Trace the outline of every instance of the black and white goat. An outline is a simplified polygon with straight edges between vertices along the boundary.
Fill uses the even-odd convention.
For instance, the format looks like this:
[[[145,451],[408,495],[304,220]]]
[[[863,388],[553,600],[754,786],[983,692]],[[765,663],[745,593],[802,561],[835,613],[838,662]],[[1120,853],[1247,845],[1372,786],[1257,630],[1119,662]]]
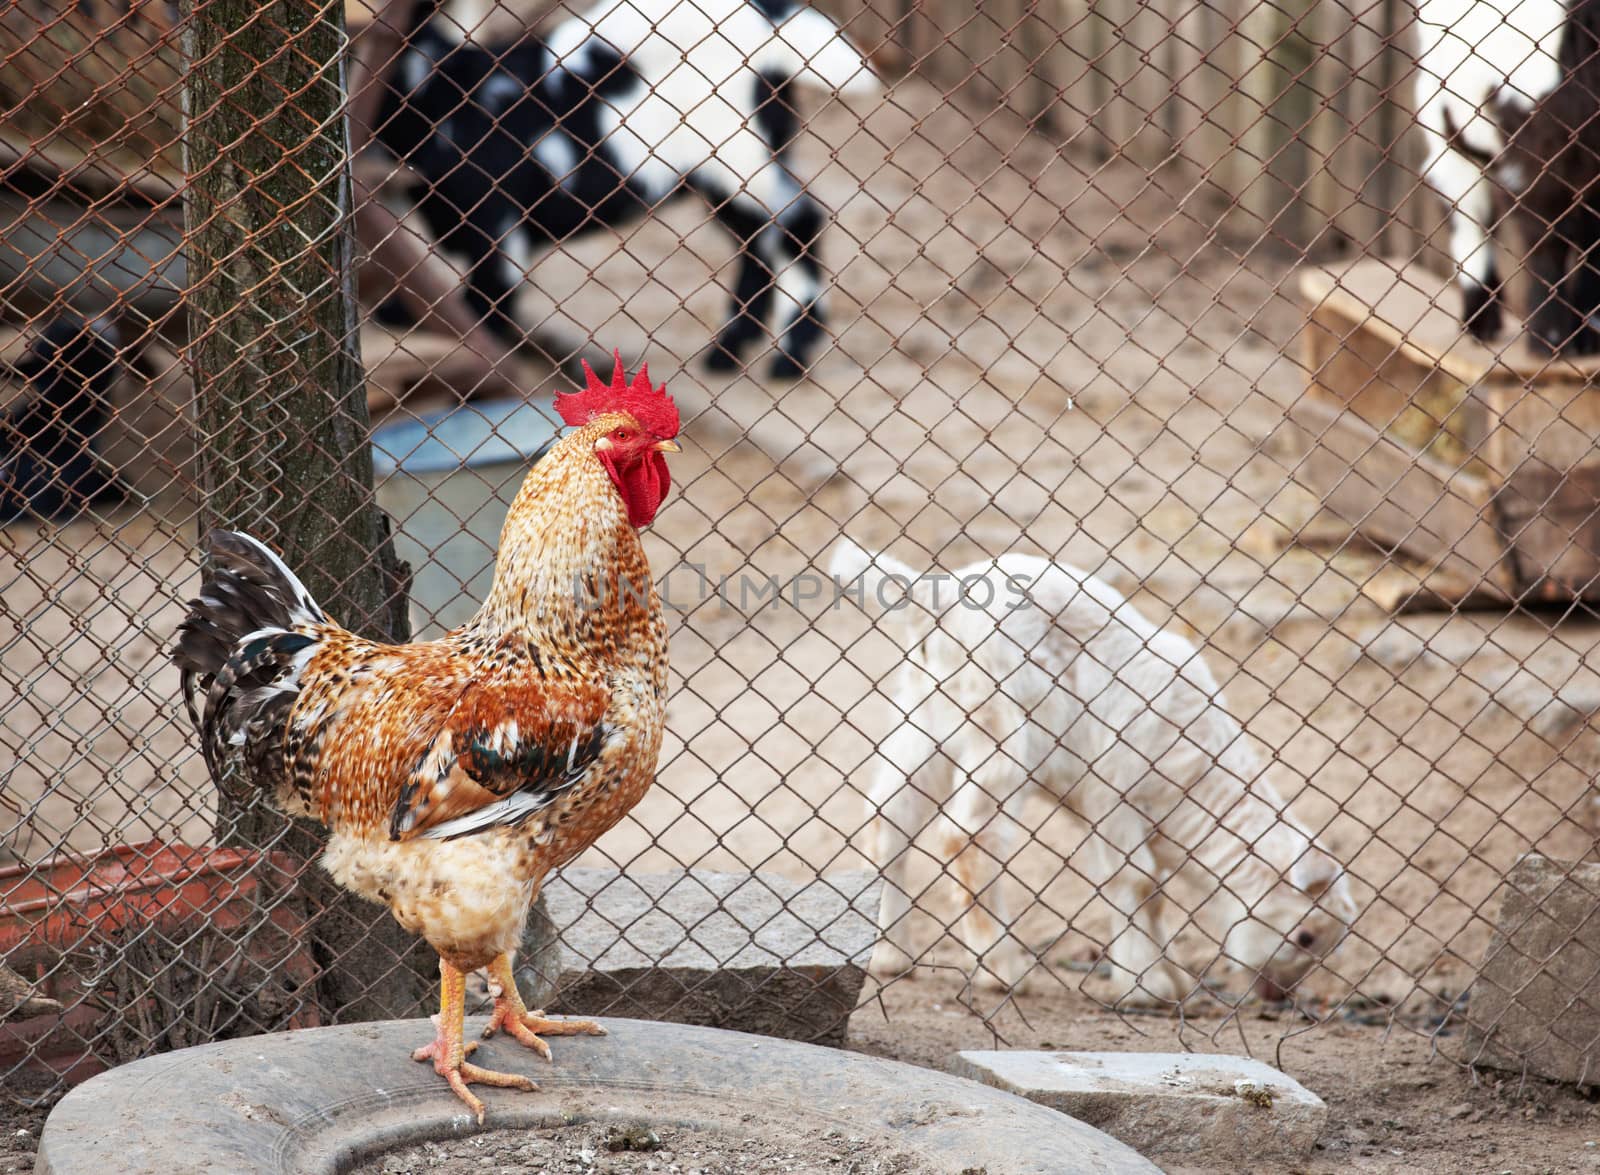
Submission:
[[[436,241],[468,264],[468,298],[491,327],[514,343],[522,339],[511,304],[536,249],[583,231],[636,218],[685,188],[700,194],[741,247],[731,317],[707,356],[712,368],[734,369],[744,348],[765,334],[775,300],[786,303],[773,376],[794,378],[805,370],[822,335],[824,279],[815,250],[828,216],[787,167],[788,148],[798,129],[792,87],[802,79],[842,93],[873,88],[877,81],[860,55],[824,15],[786,0],[684,0],[650,15],[632,0],[606,0],[556,26],[544,42],[531,37],[495,47],[473,43],[438,0],[423,0],[417,6],[376,132],[377,141],[417,173],[417,205]]]
[[[1530,294],[1527,319],[1531,343],[1549,352],[1584,354],[1600,351],[1600,334],[1592,320],[1600,308],[1600,148],[1600,0],[1423,0],[1419,13],[1423,44],[1415,88],[1420,122],[1427,144],[1426,180],[1450,203],[1450,248],[1463,298],[1463,322],[1476,339],[1492,340],[1502,327],[1503,293],[1492,240],[1500,194],[1507,194],[1526,243]]]

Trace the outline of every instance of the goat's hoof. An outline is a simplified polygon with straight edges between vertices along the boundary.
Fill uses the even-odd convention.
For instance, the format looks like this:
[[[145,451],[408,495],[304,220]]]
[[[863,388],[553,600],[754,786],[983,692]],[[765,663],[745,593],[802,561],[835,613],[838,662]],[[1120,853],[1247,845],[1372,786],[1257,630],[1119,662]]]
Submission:
[[[775,381],[792,381],[800,378],[806,374],[806,366],[797,358],[789,353],[780,351],[774,358],[768,369],[769,378]]]
[[[703,361],[706,369],[710,371],[722,373],[735,372],[741,369],[742,363],[738,355],[724,346],[720,343],[715,343],[708,350]]]
[[[869,974],[874,978],[880,980],[889,980],[904,977],[915,977],[914,961],[908,953],[896,947],[881,945],[873,954],[868,967]]]
[[[1567,355],[1580,357],[1592,356],[1600,352],[1600,333],[1592,323],[1587,323],[1575,333],[1562,352]]]

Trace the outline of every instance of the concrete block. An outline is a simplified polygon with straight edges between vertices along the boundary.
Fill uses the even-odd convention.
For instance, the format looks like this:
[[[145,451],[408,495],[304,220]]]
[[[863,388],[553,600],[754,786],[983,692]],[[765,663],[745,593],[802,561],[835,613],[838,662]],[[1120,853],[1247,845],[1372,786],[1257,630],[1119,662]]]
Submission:
[[[882,879],[874,873],[856,872],[819,878],[803,884],[772,874],[731,874],[692,869],[641,875],[612,869],[566,869],[544,887],[550,915],[561,943],[561,967],[553,1011],[619,1016],[723,1028],[837,1046],[844,1042],[848,1017],[857,1005],[868,959],[877,938],[875,916]]]
[[[1463,1060],[1578,1084],[1600,1083],[1600,864],[1564,862],[1529,853],[1514,864],[1501,888],[1496,928],[1469,994]]]
[[[946,1066],[957,1075],[975,1079],[1055,1109],[1102,1130],[1153,1159],[1224,1169],[1259,1169],[1265,1164],[1292,1163],[1308,1156],[1327,1119],[1327,1107],[1319,1097],[1288,1076],[1260,1062],[1230,1055],[1016,1051],[961,1051]]]

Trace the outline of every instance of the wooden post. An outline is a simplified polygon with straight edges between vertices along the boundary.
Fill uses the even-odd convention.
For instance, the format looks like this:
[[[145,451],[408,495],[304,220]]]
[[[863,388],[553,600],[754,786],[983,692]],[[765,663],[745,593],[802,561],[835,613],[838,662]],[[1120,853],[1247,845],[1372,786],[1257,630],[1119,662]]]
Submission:
[[[394,555],[386,518],[376,504],[353,275],[352,196],[342,60],[345,44],[342,0],[190,0],[186,13],[185,135],[188,360],[194,377],[202,491],[201,533],[215,525],[245,530],[278,548],[330,614],[357,632],[388,640],[407,640],[407,570]],[[301,880],[313,915],[311,948],[322,971],[317,994],[325,1021],[415,1015],[432,991],[435,959],[381,908],[354,899],[309,864]],[[321,829],[285,820],[256,795],[222,791],[216,832],[220,843],[284,849],[311,863],[321,851]]]

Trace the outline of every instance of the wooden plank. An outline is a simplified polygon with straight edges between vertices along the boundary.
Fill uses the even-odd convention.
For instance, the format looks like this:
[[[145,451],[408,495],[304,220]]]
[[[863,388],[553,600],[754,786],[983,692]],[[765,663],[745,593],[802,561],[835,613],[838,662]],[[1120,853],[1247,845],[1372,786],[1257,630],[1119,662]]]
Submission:
[[[1240,148],[1229,155],[1222,185],[1235,201],[1226,218],[1233,231],[1252,238],[1269,234],[1290,235],[1298,198],[1281,173],[1280,150],[1284,146],[1285,124],[1274,114],[1290,77],[1271,53],[1287,33],[1288,17],[1275,5],[1233,0],[1233,11],[1238,23],[1236,70],[1239,78],[1239,99],[1233,115],[1233,129]]]
[[[1514,589],[1512,568],[1508,566],[1502,541],[1490,518],[1490,488],[1479,479],[1414,453],[1354,415],[1309,395],[1298,400],[1289,410],[1290,421],[1303,433],[1297,446],[1302,456],[1294,472],[1296,481],[1318,496],[1324,506],[1355,529],[1453,579],[1507,597]]]
[[[1490,439],[1500,467],[1506,471],[1496,505],[1502,533],[1514,553],[1520,582],[1544,599],[1600,598],[1600,456],[1595,445],[1600,433],[1600,391],[1573,383],[1495,384],[1488,394],[1496,408],[1495,431]]]
[[[1412,268],[1369,259],[1338,270],[1306,270],[1299,285],[1310,316],[1300,344],[1309,384],[1294,416],[1307,430],[1319,419],[1332,431],[1304,443],[1308,483],[1353,526],[1387,544],[1443,547],[1504,591],[1554,600],[1600,597],[1600,391],[1595,385],[1600,359],[1546,361],[1519,342],[1495,349],[1464,336],[1455,318],[1454,293],[1446,281]],[[1425,540],[1406,536],[1420,522]],[[1463,508],[1443,509],[1446,494]],[[1360,445],[1377,437],[1370,454]]]
[[[1042,50],[1035,68],[1050,96],[1049,119],[1051,131],[1064,142],[1077,143],[1098,152],[1097,136],[1089,130],[1092,124],[1091,115],[1097,104],[1096,91],[1097,81],[1091,65],[1091,31],[1098,19],[1091,14],[1089,0],[1058,0],[1053,5],[1037,7],[1042,30]]]
[[[1163,47],[1172,89],[1163,122],[1174,151],[1209,179],[1232,149],[1232,140],[1226,129],[1224,112],[1233,92],[1232,78],[1227,71],[1232,58],[1225,47],[1232,35],[1230,23],[1214,4],[1195,4],[1187,0],[1164,0],[1163,9],[1174,30]]]
[[[1507,478],[1531,461],[1546,470],[1564,471],[1600,467],[1600,455],[1595,448],[1600,434],[1600,389],[1570,383],[1491,384],[1486,397],[1494,412],[1494,431],[1489,439],[1496,455],[1495,465]]]
[[[1442,229],[1449,206],[1423,178],[1428,151],[1417,125],[1414,80],[1421,49],[1415,0],[1385,0],[1386,64],[1381,77],[1389,113],[1384,143],[1388,146],[1374,195],[1393,213],[1384,237],[1384,248],[1391,253],[1418,258],[1422,269],[1444,274],[1448,261]]]
[[[1494,469],[1485,456],[1492,427],[1491,412],[1479,385],[1465,385],[1438,367],[1415,362],[1387,338],[1351,323],[1324,303],[1311,302],[1299,349],[1307,372],[1307,394],[1318,395],[1338,407],[1347,409],[1404,445],[1444,463],[1449,469],[1462,469],[1495,483]]]
[[[1441,368],[1466,386],[1485,381],[1590,382],[1600,375],[1600,357],[1573,359],[1544,357],[1528,349],[1520,320],[1511,317],[1503,341],[1486,346],[1465,333],[1459,322],[1459,294],[1452,283],[1399,260],[1368,258],[1340,267],[1302,269],[1299,284],[1301,297],[1309,306],[1321,307],[1389,343],[1419,365]]]
[[[1515,474],[1496,497],[1496,513],[1505,543],[1514,555],[1518,582],[1538,598],[1555,601],[1600,597],[1600,467],[1557,471],[1533,461]]]
[[[397,334],[380,325],[370,324],[361,330],[361,349],[366,371],[368,409],[374,416],[409,401],[461,403],[474,397],[524,393],[549,377],[549,365],[521,356],[507,357],[501,370],[493,371],[484,357],[470,350],[458,339],[438,333],[416,330]]]
[[[1171,90],[1170,80],[1153,62],[1161,61],[1161,43],[1169,27],[1158,13],[1146,7],[1102,2],[1096,6],[1102,18],[1104,39],[1096,65],[1106,87],[1095,122],[1115,151],[1143,165],[1153,165],[1166,156],[1169,144],[1161,124],[1162,112]]]
[[[1344,4],[1313,5],[1304,18],[1305,36],[1320,48],[1307,71],[1306,84],[1313,90],[1314,112],[1302,135],[1307,162],[1305,197],[1307,213],[1321,226],[1313,232],[1323,232],[1335,227],[1352,198],[1341,167],[1336,166],[1350,128],[1345,115],[1344,88],[1353,79],[1340,68],[1338,52],[1349,36],[1357,15]]]
[[[1364,6],[1318,5],[1311,10],[1309,37],[1318,48],[1308,76],[1317,109],[1307,135],[1307,208],[1316,221],[1308,227],[1307,240],[1330,228],[1362,253],[1370,252],[1389,217],[1386,206],[1373,198],[1369,186],[1382,157],[1381,130],[1383,96],[1380,89],[1382,38],[1383,7],[1379,0],[1368,0]]]

